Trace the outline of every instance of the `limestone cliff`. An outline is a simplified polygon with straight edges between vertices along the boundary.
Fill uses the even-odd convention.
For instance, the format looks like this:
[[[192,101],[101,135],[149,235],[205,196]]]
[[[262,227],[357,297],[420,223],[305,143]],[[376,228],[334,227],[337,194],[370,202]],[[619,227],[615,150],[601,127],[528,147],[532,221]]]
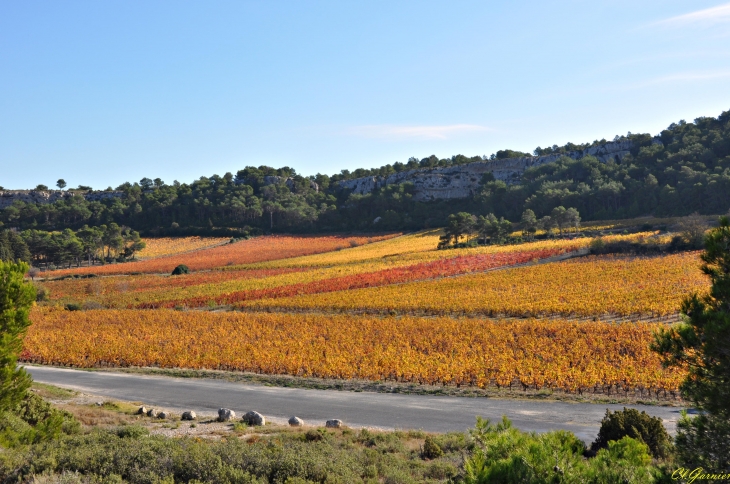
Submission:
[[[554,154],[542,156],[511,158],[499,160],[488,160],[457,166],[409,170],[383,177],[365,177],[337,182],[339,188],[349,190],[353,193],[363,195],[385,186],[407,182],[413,183],[415,189],[414,200],[423,201],[443,199],[465,198],[473,195],[477,192],[482,176],[486,173],[492,173],[495,178],[509,184],[519,183],[522,173],[528,168],[554,162],[562,156],[578,159],[590,155],[605,163],[610,160],[620,162],[630,151],[633,142],[627,141],[611,142],[586,149],[565,154]],[[656,138],[654,143],[661,143]]]

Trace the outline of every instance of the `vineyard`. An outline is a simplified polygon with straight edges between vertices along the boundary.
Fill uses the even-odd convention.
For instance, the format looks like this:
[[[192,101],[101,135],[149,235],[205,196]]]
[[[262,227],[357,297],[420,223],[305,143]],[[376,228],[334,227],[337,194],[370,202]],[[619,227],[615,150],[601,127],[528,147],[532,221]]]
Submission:
[[[84,367],[115,366],[145,366],[201,368],[345,379],[389,380],[415,383],[464,386],[551,389],[573,392],[622,393],[642,397],[673,396],[684,374],[664,371],[648,347],[658,323],[636,321],[653,318],[676,318],[680,301],[688,294],[708,289],[697,251],[652,257],[618,255],[586,256],[590,238],[550,239],[513,245],[436,250],[440,231],[428,230],[408,235],[356,236],[271,236],[207,247],[198,245],[218,239],[155,239],[148,260],[54,272],[40,283],[50,296],[35,308],[23,355],[26,361]],[[603,237],[607,241],[656,237],[654,232]],[[170,270],[180,263],[188,266],[192,272],[171,277]],[[63,310],[73,305],[82,311]]]
[[[230,240],[229,238],[213,237],[204,237],[192,236],[190,237],[171,237],[149,238],[144,239],[146,246],[137,254],[137,258],[141,260],[165,256],[175,255],[192,251],[213,247],[224,244]]]
[[[239,265],[331,251],[364,244],[389,238],[395,235],[382,235],[367,237],[341,236],[265,236],[189,253],[156,258],[150,260],[118,264],[53,271],[47,276],[54,277],[70,274],[92,274],[105,275],[147,273],[170,273],[178,264],[184,264],[194,271],[210,269],[218,267]]]
[[[190,312],[163,310],[115,310],[72,312],[57,310],[35,310],[34,324],[28,334],[23,358],[27,361],[49,364],[68,364],[86,368],[102,366],[147,366],[219,369],[333,378],[354,378],[437,384],[485,386],[489,385],[560,389],[573,392],[625,392],[638,389],[642,392],[674,392],[684,374],[662,369],[658,357],[647,349],[652,337],[652,324],[554,321],[502,321],[478,319],[387,317]]]
[[[707,279],[699,270],[700,261],[698,252],[655,258],[645,258],[600,256],[479,274],[470,274],[462,277],[342,292],[255,301],[245,304],[247,308],[300,310],[324,309],[342,311],[363,311],[444,314],[479,314],[524,317],[560,315],[567,316],[620,316],[643,315],[664,316],[676,313],[683,297],[690,292],[701,292],[709,288]]]

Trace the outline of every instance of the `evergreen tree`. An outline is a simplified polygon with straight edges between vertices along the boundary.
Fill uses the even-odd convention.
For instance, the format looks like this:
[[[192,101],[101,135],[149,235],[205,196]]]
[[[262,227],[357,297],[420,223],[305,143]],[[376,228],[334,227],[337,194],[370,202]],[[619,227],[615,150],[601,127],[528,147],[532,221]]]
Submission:
[[[708,294],[702,296],[694,294],[684,301],[681,308],[685,321],[679,325],[657,333],[652,348],[662,356],[665,366],[686,368],[690,374],[681,386],[682,394],[700,410],[700,414],[691,418],[684,414],[678,426],[676,445],[682,464],[690,468],[701,466],[714,472],[730,471],[730,219],[722,216],[719,226],[711,231],[705,238],[705,250],[701,257],[704,263],[701,270],[710,277],[712,285]]]
[[[36,291],[30,283],[24,282],[24,275],[28,269],[27,263],[0,262],[0,412],[7,411],[13,408],[24,398],[25,394],[31,383],[31,378],[23,368],[17,368],[17,360],[22,347],[22,340],[30,323],[28,316],[30,308],[36,297]]]

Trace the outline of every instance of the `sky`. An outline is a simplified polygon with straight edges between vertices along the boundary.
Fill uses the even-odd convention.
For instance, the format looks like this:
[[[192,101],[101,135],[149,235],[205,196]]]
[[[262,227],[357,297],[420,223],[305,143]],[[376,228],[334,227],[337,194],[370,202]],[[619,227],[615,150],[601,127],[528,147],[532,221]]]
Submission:
[[[105,0],[0,2],[0,185],[8,189],[32,188],[64,178],[70,187],[85,185],[100,189],[145,177],[190,182],[203,176],[235,172],[249,165],[290,166],[303,175],[376,167],[415,156],[489,155],[503,148],[531,152],[537,147],[587,142],[632,131],[656,134],[673,122],[730,111],[730,3],[713,1],[430,1],[161,1]]]

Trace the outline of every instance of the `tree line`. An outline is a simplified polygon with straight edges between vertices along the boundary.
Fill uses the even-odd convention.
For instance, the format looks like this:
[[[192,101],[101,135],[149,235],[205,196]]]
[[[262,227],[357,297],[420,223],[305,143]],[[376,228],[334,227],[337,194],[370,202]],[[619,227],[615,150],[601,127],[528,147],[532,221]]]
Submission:
[[[159,178],[124,184],[108,191],[117,191],[119,196],[90,201],[81,196],[71,196],[46,205],[17,201],[0,212],[0,224],[21,230],[38,229],[49,231],[115,224],[134,228],[145,235],[222,234],[230,235],[266,232],[309,232],[414,230],[447,225],[449,215],[461,212],[491,214],[498,218],[517,221],[528,208],[539,218],[549,216],[556,207],[574,207],[585,220],[620,219],[652,214],[656,216],[683,216],[695,212],[702,214],[726,213],[730,205],[730,110],[717,117],[701,117],[692,122],[678,121],[661,132],[658,144],[650,134],[629,134],[614,139],[632,141],[631,152],[619,162],[602,162],[590,156],[575,160],[565,156],[552,163],[526,169],[519,184],[510,185],[486,175],[472,196],[462,199],[427,201],[414,201],[415,186],[408,182],[382,187],[366,195],[358,195],[339,188],[336,182],[358,176],[387,175],[408,169],[450,166],[528,154],[511,150],[501,150],[491,156],[409,159],[408,163],[397,163],[370,170],[360,169],[331,176],[321,174],[305,177],[289,167],[248,167],[235,173],[203,177],[191,183],[166,183]],[[562,147],[536,148],[535,154],[562,154],[600,144],[602,140],[582,145],[569,143]],[[58,180],[57,187],[66,187],[66,180]]]
[[[464,212],[448,215],[444,234],[439,238],[438,248],[443,249],[457,247],[464,247],[481,243],[482,245],[493,244],[503,244],[512,239],[513,223],[503,217],[497,218],[495,214],[490,213],[485,216],[479,216]],[[581,218],[579,212],[574,208],[565,208],[561,206],[554,208],[550,214],[538,219],[534,212],[530,208],[524,211],[520,220],[522,231],[521,240],[533,240],[537,231],[542,228],[549,236],[557,229],[560,235],[571,228],[577,229],[580,225]]]
[[[127,227],[112,224],[93,227],[85,225],[76,231],[67,228],[60,231],[47,231],[31,229],[20,232],[9,230],[0,230],[0,260],[31,263],[34,267],[45,268],[80,266],[83,260],[89,265],[98,263],[103,264],[109,262],[133,260],[136,253],[144,248],[146,244],[142,241],[139,233]]]

